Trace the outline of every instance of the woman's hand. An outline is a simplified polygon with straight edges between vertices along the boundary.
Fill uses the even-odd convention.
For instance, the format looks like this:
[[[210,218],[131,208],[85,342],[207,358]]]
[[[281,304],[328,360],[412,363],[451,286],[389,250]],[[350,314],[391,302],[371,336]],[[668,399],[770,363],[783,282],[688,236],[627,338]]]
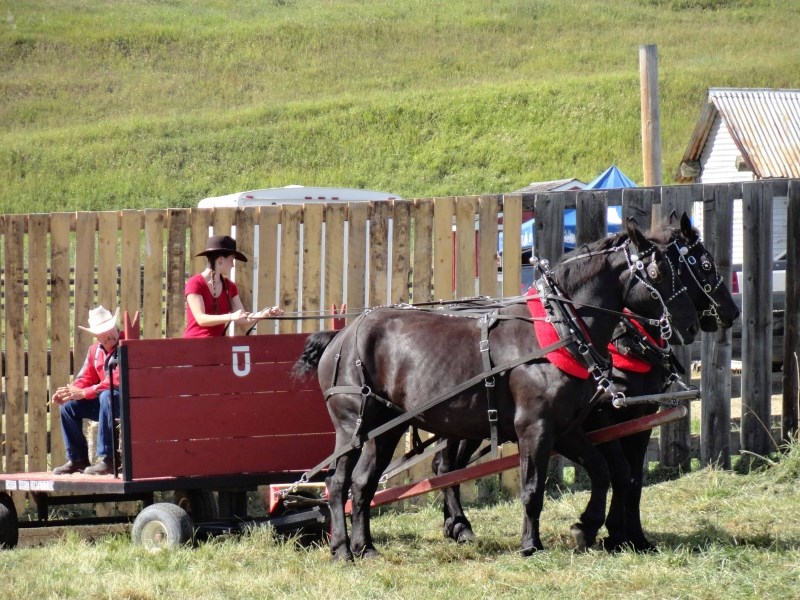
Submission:
[[[265,308],[258,312],[251,315],[252,318],[261,318],[284,315],[284,311],[278,306],[272,306],[274,307]]]
[[[237,310],[230,313],[230,321],[237,322],[241,319],[244,319],[248,317],[248,313],[241,309]]]

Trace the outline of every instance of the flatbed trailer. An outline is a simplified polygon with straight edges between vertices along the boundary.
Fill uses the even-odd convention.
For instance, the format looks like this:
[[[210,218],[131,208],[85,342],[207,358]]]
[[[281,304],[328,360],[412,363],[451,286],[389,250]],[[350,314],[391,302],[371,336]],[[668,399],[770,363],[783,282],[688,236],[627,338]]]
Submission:
[[[120,435],[121,464],[116,475],[55,475],[50,472],[0,473],[0,547],[16,547],[20,528],[131,523],[134,542],[150,547],[186,544],[213,534],[242,531],[254,525],[267,524],[280,532],[304,531],[316,536],[329,530],[328,507],[319,492],[325,472],[299,490],[293,486],[307,470],[332,454],[335,442],[333,427],[316,380],[292,378],[290,369],[303,348],[306,334],[289,334],[189,339],[131,340],[136,327],[126,322],[126,338],[119,343],[118,359],[121,398]],[[374,505],[392,502],[517,467],[519,458],[506,456],[444,475],[377,492]],[[138,501],[144,508],[135,516],[56,518],[50,513],[53,506]],[[682,417],[686,408],[675,408],[591,434],[597,443],[657,426]],[[283,501],[275,503],[277,495],[271,491],[267,516],[249,516],[247,495],[261,485],[293,490]],[[36,505],[36,518],[20,520],[11,496],[13,492],[27,492]],[[155,502],[158,492],[172,492],[172,502]]]

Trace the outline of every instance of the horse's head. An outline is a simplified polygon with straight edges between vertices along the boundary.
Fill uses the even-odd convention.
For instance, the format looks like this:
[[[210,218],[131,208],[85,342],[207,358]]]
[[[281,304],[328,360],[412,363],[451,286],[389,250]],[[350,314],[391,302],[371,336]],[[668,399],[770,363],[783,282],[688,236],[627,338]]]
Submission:
[[[698,331],[698,321],[697,310],[688,293],[687,287],[679,275],[679,264],[677,258],[671,258],[668,250],[673,239],[661,239],[657,236],[646,235],[640,231],[633,221],[629,219],[625,226],[629,241],[624,249],[629,269],[624,290],[623,302],[628,309],[647,318],[660,320],[661,338],[683,344],[688,344],[693,341]],[[678,339],[670,340],[674,332]]]
[[[698,231],[692,227],[689,217],[684,213],[680,219],[679,226],[674,226],[678,216],[673,212],[668,219],[672,241],[666,250],[671,261],[677,262],[679,275],[686,286],[690,297],[696,308],[700,319],[700,326],[703,331],[710,332],[716,331],[720,325],[724,329],[730,328],[739,314],[739,309],[723,279],[719,274],[713,257],[703,245]]]

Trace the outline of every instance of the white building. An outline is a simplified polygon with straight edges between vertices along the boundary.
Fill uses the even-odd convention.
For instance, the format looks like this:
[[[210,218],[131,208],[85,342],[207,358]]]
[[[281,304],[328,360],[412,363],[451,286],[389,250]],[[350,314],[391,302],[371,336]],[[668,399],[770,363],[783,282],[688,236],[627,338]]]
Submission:
[[[682,183],[719,183],[746,182],[767,178],[800,178],[800,90],[744,89],[710,88],[707,99],[680,165],[678,179]],[[773,258],[786,249],[786,232],[787,204],[786,198],[774,198]],[[733,264],[742,263],[742,224],[741,201],[735,201],[734,208]],[[702,214],[695,214],[695,224],[701,227]]]

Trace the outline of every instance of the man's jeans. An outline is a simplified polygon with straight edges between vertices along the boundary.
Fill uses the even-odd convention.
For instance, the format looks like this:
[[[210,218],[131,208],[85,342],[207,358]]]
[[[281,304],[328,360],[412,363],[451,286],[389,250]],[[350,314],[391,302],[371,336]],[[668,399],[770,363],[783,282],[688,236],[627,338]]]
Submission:
[[[89,462],[87,441],[82,428],[82,420],[86,419],[99,422],[96,455],[111,458],[113,450],[113,421],[111,407],[111,391],[107,390],[100,393],[98,399],[84,400],[71,400],[60,407],[62,433],[65,444],[67,457],[71,462],[84,461]],[[114,415],[120,416],[119,392],[114,389],[115,407]]]

